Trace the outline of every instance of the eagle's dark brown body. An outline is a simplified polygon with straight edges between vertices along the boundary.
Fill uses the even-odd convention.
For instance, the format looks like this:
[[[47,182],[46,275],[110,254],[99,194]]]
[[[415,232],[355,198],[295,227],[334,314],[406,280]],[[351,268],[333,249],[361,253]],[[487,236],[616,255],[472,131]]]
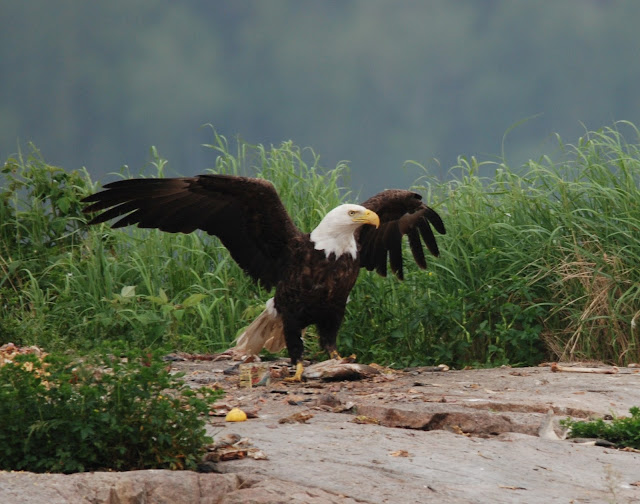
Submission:
[[[310,325],[315,325],[319,334],[321,346],[330,354],[336,351],[337,333],[342,323],[349,294],[356,282],[359,271],[359,261],[348,254],[336,258],[333,254],[326,258],[324,251],[315,250],[313,244],[309,239],[309,235],[304,235],[304,239],[297,240],[293,247],[293,266],[276,286],[274,304],[283,321],[285,340],[293,365],[302,357],[303,345],[300,337],[301,331]]]
[[[421,237],[433,255],[438,256],[438,248],[431,226],[444,235],[445,228],[438,214],[423,203],[419,194],[402,190],[383,191],[359,205],[342,205],[328,213],[311,235],[302,233],[294,224],[271,183],[261,179],[224,175],[202,175],[194,177],[163,179],[140,179],[124,180],[106,185],[105,190],[84,199],[90,204],[85,212],[105,211],[89,222],[95,224],[119,217],[113,228],[136,224],[140,227],[187,233],[200,229],[218,237],[245,272],[268,289],[275,287],[274,306],[282,322],[286,344],[293,364],[302,358],[301,330],[314,323],[319,331],[322,346],[332,354],[336,349],[336,336],[343,319],[348,296],[355,283],[361,267],[386,275],[388,262],[398,278],[403,279],[402,254],[402,237],[407,234],[413,257],[420,268],[426,267]]]

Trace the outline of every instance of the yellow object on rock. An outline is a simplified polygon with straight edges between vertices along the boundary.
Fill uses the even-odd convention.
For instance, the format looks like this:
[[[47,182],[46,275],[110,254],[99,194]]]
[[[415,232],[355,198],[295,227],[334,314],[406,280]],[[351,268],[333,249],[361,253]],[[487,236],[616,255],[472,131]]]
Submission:
[[[227,414],[225,418],[226,422],[239,422],[247,420],[247,416],[245,412],[238,408],[232,408]]]

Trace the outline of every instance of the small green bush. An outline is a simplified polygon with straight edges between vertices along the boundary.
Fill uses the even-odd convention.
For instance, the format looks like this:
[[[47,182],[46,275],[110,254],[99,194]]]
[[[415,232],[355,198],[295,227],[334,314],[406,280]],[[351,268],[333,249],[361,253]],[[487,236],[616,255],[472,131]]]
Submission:
[[[205,388],[195,391],[188,388],[178,375],[172,375],[157,354],[143,354],[130,352],[124,356],[103,355],[85,358],[80,362],[59,356],[48,356],[41,360],[33,355],[22,355],[0,367],[0,469],[67,473],[97,470],[128,470],[153,468],[194,469],[206,444],[212,442],[205,432],[203,417],[221,392]]]
[[[561,423],[570,428],[569,437],[576,438],[595,438],[607,440],[615,444],[619,447],[628,447],[636,449],[640,449],[640,408],[633,407],[629,409],[631,416],[615,418],[610,422],[606,422],[602,419],[588,422],[582,421],[575,421],[568,419]]]

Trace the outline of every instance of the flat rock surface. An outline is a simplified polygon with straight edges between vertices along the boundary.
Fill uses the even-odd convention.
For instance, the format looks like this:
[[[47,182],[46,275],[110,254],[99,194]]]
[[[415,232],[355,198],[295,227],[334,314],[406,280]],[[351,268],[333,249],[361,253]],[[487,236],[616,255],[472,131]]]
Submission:
[[[578,419],[607,415],[627,416],[630,407],[640,405],[640,372],[622,367],[616,374],[552,372],[550,367],[451,371],[433,371],[429,368],[382,372],[352,381],[288,383],[274,376],[267,385],[247,387],[246,375],[224,373],[234,364],[229,361],[186,360],[171,363],[174,370],[183,372],[189,385],[221,387],[226,393],[213,410],[208,429],[217,441],[228,440],[241,458],[219,461],[214,450],[206,467],[215,473],[152,471],[74,475],[35,475],[28,473],[0,473],[0,502],[87,502],[100,503],[209,502],[386,503],[441,502],[452,503],[575,502],[640,502],[640,453],[577,443],[559,439],[563,433],[558,421],[569,416]],[[225,422],[225,412],[237,406],[249,414],[245,422]],[[542,424],[547,426],[541,438],[539,432]],[[271,369],[283,370],[275,363]]]
[[[426,502],[640,502],[640,454],[539,436],[538,431],[547,419],[552,419],[551,429],[562,438],[563,431],[558,421],[569,416],[578,419],[607,415],[627,416],[630,407],[640,405],[640,372],[622,367],[616,374],[552,372],[550,367],[488,369],[438,372],[416,369],[385,373],[359,381],[290,383],[275,380],[263,387],[237,388],[239,378],[222,375],[219,370],[230,364],[194,362],[174,365],[188,372],[188,379],[201,383],[222,382],[227,394],[219,403],[222,414],[226,408],[239,407],[258,417],[235,423],[225,422],[223,417],[214,417],[211,432],[219,437],[234,432],[268,455],[268,460],[241,459],[217,463],[218,471],[246,473],[268,476],[369,503]],[[306,422],[280,423],[296,413]]]

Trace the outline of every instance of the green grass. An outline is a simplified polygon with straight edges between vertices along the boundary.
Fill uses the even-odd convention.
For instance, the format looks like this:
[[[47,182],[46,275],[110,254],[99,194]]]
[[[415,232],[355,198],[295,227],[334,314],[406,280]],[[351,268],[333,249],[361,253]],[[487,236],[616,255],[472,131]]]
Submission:
[[[603,439],[612,442],[618,447],[629,447],[637,450],[640,449],[640,408],[636,407],[631,407],[629,417],[615,417],[610,421],[606,421],[601,418],[590,421],[576,421],[570,418],[560,422],[569,429],[569,438],[592,438]]]
[[[413,271],[404,284],[385,282],[373,277],[361,278],[342,335],[361,334],[361,345],[353,338],[354,350],[366,359],[383,359],[403,365],[443,362],[480,366],[536,364],[545,359],[597,359],[619,364],[640,360],[637,321],[640,311],[640,270],[636,267],[640,254],[640,195],[637,188],[640,181],[640,136],[633,124],[621,123],[612,128],[588,133],[574,145],[562,145],[562,157],[558,162],[546,157],[514,170],[505,164],[461,158],[452,171],[453,180],[444,184],[427,178],[417,184],[444,217],[449,234],[440,238],[442,257],[431,260],[428,273]],[[635,143],[627,143],[617,127],[630,131]],[[483,169],[493,168],[493,178],[482,178],[477,175]]]
[[[460,157],[447,182],[424,176],[415,186],[444,218],[448,234],[438,238],[442,257],[430,258],[427,272],[416,269],[407,253],[405,282],[363,271],[352,294],[338,342],[341,353],[355,352],[361,361],[403,366],[444,363],[456,366],[532,365],[546,359],[597,359],[617,364],[640,360],[637,325],[640,321],[640,196],[640,133],[631,123],[617,123],[613,127],[587,133],[574,144],[560,144],[560,159],[545,157],[514,169],[505,162],[486,162]],[[69,172],[47,165],[34,149],[29,155],[6,161],[0,199],[0,340],[42,345],[46,348],[86,350],[107,341],[118,341],[134,347],[168,347],[189,351],[223,351],[258,312],[270,295],[247,279],[216,239],[203,234],[175,235],[134,228],[114,231],[105,225],[87,229],[78,200],[97,189],[85,172]],[[286,142],[278,146],[232,144],[214,132],[215,172],[251,174],[272,180],[299,228],[309,232],[329,209],[345,201],[364,200],[347,193],[348,167],[323,170],[315,153]],[[155,152],[148,176],[163,176],[167,165]],[[321,356],[314,338],[308,338],[308,355]],[[480,170],[495,173],[489,179],[478,176]]]

